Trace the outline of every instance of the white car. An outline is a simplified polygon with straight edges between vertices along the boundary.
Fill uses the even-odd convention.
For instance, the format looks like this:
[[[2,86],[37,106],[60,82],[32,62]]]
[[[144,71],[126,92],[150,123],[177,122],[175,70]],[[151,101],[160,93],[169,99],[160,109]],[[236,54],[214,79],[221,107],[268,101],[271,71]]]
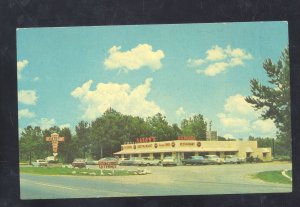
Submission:
[[[223,163],[220,157],[216,155],[206,155],[204,156],[206,164],[221,164]]]
[[[151,159],[147,157],[142,157],[144,158],[141,158],[137,164],[138,165],[142,166],[140,165],[152,166],[159,165],[161,161],[157,159]]]
[[[239,160],[239,158],[237,156],[233,155],[226,155],[224,161],[225,164],[233,164],[240,163]]]
[[[42,159],[38,159],[38,160],[35,161],[37,162],[33,162],[32,165],[35,167],[39,167],[46,166],[44,167],[48,166],[48,162],[47,164],[46,160]]]
[[[174,159],[173,157],[169,156],[168,156],[164,158],[161,163],[163,167],[164,166],[177,166],[177,164]]]

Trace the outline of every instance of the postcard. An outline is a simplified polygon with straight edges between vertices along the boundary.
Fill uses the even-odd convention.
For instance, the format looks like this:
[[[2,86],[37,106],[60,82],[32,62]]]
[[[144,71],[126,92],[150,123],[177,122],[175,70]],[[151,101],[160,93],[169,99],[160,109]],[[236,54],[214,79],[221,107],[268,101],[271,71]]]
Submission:
[[[292,192],[292,176],[290,76],[288,35],[288,23],[283,21],[266,22],[212,23],[104,26],[17,28],[17,50],[20,196],[21,200],[34,199],[125,197],[186,195],[211,195]]]

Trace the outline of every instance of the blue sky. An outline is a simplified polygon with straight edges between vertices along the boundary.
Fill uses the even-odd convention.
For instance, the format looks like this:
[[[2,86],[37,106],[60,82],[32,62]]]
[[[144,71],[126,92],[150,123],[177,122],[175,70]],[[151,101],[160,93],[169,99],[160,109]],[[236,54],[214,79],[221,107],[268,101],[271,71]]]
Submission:
[[[266,84],[267,78],[261,64],[267,57],[277,62],[282,51],[288,44],[288,22],[257,22],[255,23],[230,23],[196,24],[114,26],[49,28],[39,28],[17,29],[17,38],[19,125],[20,130],[28,125],[36,125],[46,128],[55,125],[63,127],[68,126],[74,131],[75,125],[82,120],[91,121],[102,114],[106,108],[111,107],[125,114],[130,114],[144,117],[153,115],[159,112],[163,113],[170,123],[179,123],[183,119],[199,113],[204,115],[206,119],[212,121],[213,129],[218,131],[219,135],[231,138],[246,138],[250,135],[257,136],[274,136],[276,131],[273,122],[269,120],[263,121],[259,119],[259,112],[254,112],[251,106],[244,101],[244,97],[251,95],[249,81],[253,78],[257,78]]]

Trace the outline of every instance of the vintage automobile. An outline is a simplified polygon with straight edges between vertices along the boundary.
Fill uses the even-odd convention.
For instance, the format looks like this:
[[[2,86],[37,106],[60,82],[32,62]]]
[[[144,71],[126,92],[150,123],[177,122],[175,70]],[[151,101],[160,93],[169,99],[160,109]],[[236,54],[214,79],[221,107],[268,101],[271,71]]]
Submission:
[[[216,155],[205,155],[204,157],[206,161],[206,164],[221,164],[223,163],[220,157]]]
[[[138,163],[140,163],[141,158],[136,157],[133,157],[129,158],[125,158],[119,162],[119,165],[127,166],[138,165]]]
[[[116,167],[118,163],[118,159],[114,157],[104,157],[106,158],[101,158],[98,162],[99,167],[102,168],[114,168]]]
[[[164,158],[161,163],[163,167],[164,166],[177,166],[177,164],[174,159],[173,157],[169,156],[168,156]]]
[[[86,164],[87,165],[98,165],[98,160],[87,159],[85,160]]]
[[[42,159],[38,159],[38,160],[35,161],[37,162],[33,162],[32,165],[35,167],[43,167],[44,165],[44,167],[48,166],[48,162],[47,164],[46,160]]]
[[[192,156],[191,158],[187,159],[183,159],[182,162],[183,165],[202,165],[207,163],[204,157],[202,156]]]
[[[49,163],[57,163],[58,162],[57,158],[56,160],[54,156],[49,156],[45,158],[46,162]]]
[[[240,160],[237,156],[233,155],[226,155],[224,159],[224,164],[234,164],[239,163],[237,164],[241,163],[241,158]]]
[[[151,166],[160,165],[161,161],[157,159],[151,159],[147,157],[143,157],[141,158],[136,160],[136,164],[140,166]]]
[[[76,158],[72,163],[72,165],[73,167],[84,168],[86,167],[86,160],[81,158]]]

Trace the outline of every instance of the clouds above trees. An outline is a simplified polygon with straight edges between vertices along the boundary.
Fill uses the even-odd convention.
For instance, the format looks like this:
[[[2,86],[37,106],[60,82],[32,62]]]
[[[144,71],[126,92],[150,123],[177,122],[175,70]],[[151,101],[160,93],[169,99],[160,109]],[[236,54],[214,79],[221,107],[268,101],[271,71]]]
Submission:
[[[254,134],[260,136],[275,137],[276,132],[276,128],[274,122],[269,119],[265,120],[261,120],[260,117],[262,113],[262,110],[254,110],[250,103],[245,102],[245,97],[240,94],[236,94],[236,95],[228,97],[225,102],[224,107],[224,111],[217,114],[220,123],[224,130],[231,134],[237,134],[241,133]]]
[[[143,83],[134,88],[133,88],[127,83],[122,84],[116,83],[98,83],[95,90],[91,90],[91,86],[94,81],[90,80],[80,86],[74,89],[71,93],[72,96],[80,101],[80,107],[83,109],[84,113],[82,117],[87,120],[91,120],[99,116],[104,112],[110,107],[124,114],[129,114],[131,115],[145,117],[155,115],[156,113],[160,113],[165,114],[164,110],[159,107],[154,101],[147,99],[151,89],[152,78],[147,78]]]
[[[114,46],[108,50],[108,56],[104,61],[104,65],[106,69],[111,70],[115,70],[117,69],[122,70],[126,72],[134,70],[138,70],[142,68],[143,67],[147,67],[155,71],[155,70],[159,70],[162,66],[161,59],[165,58],[164,52],[161,50],[153,51],[153,49],[151,45],[147,44],[139,44],[135,47],[130,50],[126,51],[121,51],[121,46]]]
[[[210,49],[206,51],[206,55],[204,58],[200,58],[194,59],[191,58],[187,60],[187,66],[189,67],[196,68],[196,73],[201,74],[203,74],[207,76],[214,76],[218,74],[226,72],[229,68],[233,68],[237,66],[242,66],[244,65],[246,60],[248,60],[252,59],[252,55],[245,50],[240,48],[233,48],[229,45],[225,48],[219,47],[217,44]],[[204,66],[201,69],[200,66]]]

